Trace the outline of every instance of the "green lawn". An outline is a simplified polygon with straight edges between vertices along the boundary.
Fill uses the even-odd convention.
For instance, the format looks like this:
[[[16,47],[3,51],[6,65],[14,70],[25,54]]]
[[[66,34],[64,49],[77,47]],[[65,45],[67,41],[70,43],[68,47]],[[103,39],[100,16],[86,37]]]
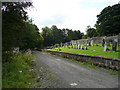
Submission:
[[[60,51],[58,52],[66,52],[80,54],[85,54],[90,55],[101,56],[111,58],[118,58],[118,53],[120,52],[118,52],[104,51],[104,46],[103,48],[100,44],[99,46],[90,46],[89,45],[88,50],[72,49],[70,47],[70,49],[66,47],[67,48],[63,47],[59,48],[62,50]],[[46,49],[49,50],[54,51],[58,51],[56,47],[55,49]],[[111,49],[111,47],[107,47],[110,49]]]

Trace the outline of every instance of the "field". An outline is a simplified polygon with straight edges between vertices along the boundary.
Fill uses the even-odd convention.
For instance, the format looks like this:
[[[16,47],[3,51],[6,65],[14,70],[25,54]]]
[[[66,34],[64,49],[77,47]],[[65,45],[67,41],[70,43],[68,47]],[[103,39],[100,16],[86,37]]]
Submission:
[[[104,46],[103,48],[100,44],[99,46],[91,46],[87,47],[88,49],[88,50],[74,49],[66,47],[61,47],[60,49],[62,50],[58,52],[67,52],[72,53],[81,54],[92,55],[105,57],[112,58],[120,58],[119,55],[120,52],[112,52],[111,49],[112,47],[111,46],[107,48],[111,50],[109,51],[104,51]],[[58,48],[54,48],[56,49],[46,49],[49,50],[54,51],[58,51]],[[118,48],[117,49],[118,51]]]

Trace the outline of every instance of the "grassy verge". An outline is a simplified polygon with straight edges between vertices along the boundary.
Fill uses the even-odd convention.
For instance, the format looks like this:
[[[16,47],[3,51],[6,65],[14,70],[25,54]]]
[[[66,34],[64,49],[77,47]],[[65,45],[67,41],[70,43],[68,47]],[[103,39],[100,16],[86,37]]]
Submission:
[[[31,62],[33,61],[31,60],[35,58],[35,56],[26,54],[27,53],[19,53],[11,57],[10,58],[11,61],[9,62],[4,62],[2,65],[2,87],[5,88],[30,88],[32,85],[33,80],[34,82],[34,78],[32,78],[34,74],[30,71],[30,69],[33,65],[34,66],[35,63]]]

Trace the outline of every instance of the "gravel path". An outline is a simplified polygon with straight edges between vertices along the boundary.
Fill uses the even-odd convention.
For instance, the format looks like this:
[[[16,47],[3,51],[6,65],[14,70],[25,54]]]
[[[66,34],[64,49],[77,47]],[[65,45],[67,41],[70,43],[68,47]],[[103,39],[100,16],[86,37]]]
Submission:
[[[83,66],[71,61],[71,60],[56,56],[55,56],[45,53],[37,51],[34,52],[34,53],[37,57],[37,61],[38,63],[36,64],[41,64],[41,63],[48,67],[49,67],[50,70],[56,75],[59,80],[59,82],[62,86],[64,88],[118,88],[118,77],[99,70],[96,70]]]

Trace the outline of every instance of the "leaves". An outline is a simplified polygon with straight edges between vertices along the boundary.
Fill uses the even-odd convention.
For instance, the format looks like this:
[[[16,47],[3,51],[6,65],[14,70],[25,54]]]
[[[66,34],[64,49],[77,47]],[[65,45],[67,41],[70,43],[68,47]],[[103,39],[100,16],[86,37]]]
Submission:
[[[71,40],[74,40],[81,39],[83,35],[84,34],[80,32],[80,30],[77,31],[76,29],[75,31],[68,29],[58,29],[57,26],[53,25],[51,28],[47,27],[42,28],[42,33],[41,33],[44,39],[44,46],[49,46],[53,45],[67,42]]]
[[[99,15],[97,15],[98,21],[97,19],[97,24],[95,25],[96,27],[96,29],[99,34],[99,36],[111,35],[115,35],[113,34],[118,35],[116,34],[120,33],[120,29],[119,31],[120,25],[120,11],[119,7],[120,9],[120,4],[116,4],[112,6],[109,6],[103,9]]]

